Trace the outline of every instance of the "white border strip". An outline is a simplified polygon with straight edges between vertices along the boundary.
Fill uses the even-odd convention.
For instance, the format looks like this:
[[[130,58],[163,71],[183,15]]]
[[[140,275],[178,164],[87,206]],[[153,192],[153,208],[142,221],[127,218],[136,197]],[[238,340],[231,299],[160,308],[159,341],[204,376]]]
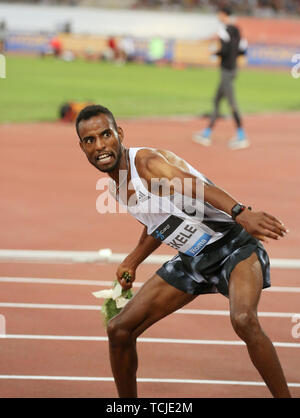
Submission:
[[[73,285],[106,286],[112,287],[113,281],[86,280],[78,279],[72,279],[50,278],[14,277],[0,277],[0,283],[9,283],[46,284],[52,284]],[[272,292],[295,293],[300,293],[300,287],[284,286],[273,286],[264,290],[264,292]],[[135,287],[140,287],[144,284],[141,282],[134,282],[133,285]]]
[[[250,381],[242,381],[220,380],[189,379],[180,379],[158,378],[137,378],[137,382],[142,383],[169,383],[192,384],[200,384],[227,385],[250,386],[266,386],[264,382]],[[0,375],[0,379],[9,379],[32,380],[73,381],[106,382],[114,382],[113,377],[100,377],[58,376],[29,375]],[[300,383],[288,383],[288,387],[300,387]]]
[[[122,262],[128,254],[126,253],[114,253],[109,249],[102,249],[98,251],[55,251],[33,250],[20,250],[2,249],[0,252],[0,262],[21,262],[32,263],[32,262],[41,263],[118,263]],[[270,261],[271,267],[282,269],[300,269],[300,259],[271,259]],[[161,264],[171,259],[175,255],[151,255],[142,263],[149,264]]]
[[[0,338],[5,339],[13,339],[36,340],[65,341],[76,341],[99,342],[107,342],[109,337],[103,336],[76,336],[54,335],[38,335],[16,334],[5,334],[0,336]],[[192,339],[184,339],[162,338],[148,338],[142,337],[137,340],[142,343],[156,343],[179,344],[211,345],[234,346],[243,346],[247,345],[242,341],[236,340],[214,340]],[[273,342],[273,346],[284,348],[300,348],[300,343],[278,342]]]
[[[51,309],[74,310],[100,310],[102,306],[94,305],[78,305],[56,304],[47,304],[25,303],[10,303],[2,302],[0,304],[0,308],[22,308],[29,309]],[[189,309],[180,309],[174,312],[176,314],[206,315],[223,316],[229,316],[229,311],[225,310],[211,310]],[[276,312],[259,312],[257,316],[262,317],[288,318],[296,317],[300,317],[300,313]]]

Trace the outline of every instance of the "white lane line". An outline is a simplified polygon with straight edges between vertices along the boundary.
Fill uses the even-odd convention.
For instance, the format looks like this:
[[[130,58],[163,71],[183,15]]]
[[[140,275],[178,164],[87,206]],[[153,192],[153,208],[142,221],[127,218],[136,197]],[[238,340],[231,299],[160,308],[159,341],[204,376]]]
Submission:
[[[229,316],[229,311],[223,310],[209,310],[189,309],[181,309],[177,311],[174,313],[180,314],[201,315],[223,316]],[[300,313],[296,313],[276,312],[258,312],[258,317],[262,317],[285,318],[300,317]]]
[[[46,284],[51,284],[74,285],[84,285],[107,286],[111,287],[114,280],[110,281],[91,280],[73,279],[47,278],[15,277],[0,277],[0,283],[23,283]],[[296,293],[300,293],[300,287],[284,286],[273,286],[263,291],[265,292],[273,292]],[[140,287],[144,284],[141,282],[134,282],[133,285],[135,287]]]
[[[6,303],[2,302],[4,303],[0,303],[0,307],[6,308],[10,308],[41,309],[53,309],[72,310],[100,310],[102,306],[94,305],[78,305],[56,304],[48,304],[26,303]]]
[[[271,287],[264,290],[264,291],[271,292],[281,292],[286,293],[284,292],[291,293],[300,293],[300,287],[296,287],[282,286],[271,286]]]
[[[93,280],[71,279],[40,278],[22,277],[0,277],[0,283],[23,283],[46,284],[51,284],[74,285],[80,285],[105,286],[112,287],[113,281],[114,280],[108,281]],[[144,284],[140,282],[136,282],[132,284],[135,287],[140,287]]]
[[[100,310],[102,306],[94,305],[79,305],[57,304],[46,304],[24,303],[8,303],[2,302],[0,304],[0,308],[9,308],[42,309],[51,309],[74,310]],[[211,310],[189,309],[180,309],[173,313],[178,314],[205,315],[224,316],[229,316],[229,311],[225,310]],[[276,312],[259,312],[257,316],[264,317],[289,318],[296,317],[300,317],[300,313]]]
[[[144,383],[169,383],[192,384],[200,384],[227,385],[250,386],[265,386],[265,382],[249,381],[243,381],[221,380],[192,379],[182,379],[160,378],[137,378],[137,382]],[[95,381],[114,382],[114,379],[111,377],[101,377],[67,376],[55,376],[33,375],[0,375],[0,379],[9,379],[32,380],[44,380],[67,381]],[[288,387],[300,387],[300,383],[288,383]]]
[[[127,257],[128,253],[114,253],[109,249],[101,249],[98,251],[72,251],[50,250],[22,250],[0,249],[0,262],[18,262],[25,263],[23,262],[56,263],[120,263]],[[272,268],[289,269],[300,269],[300,259],[270,259],[270,264]],[[164,255],[151,255],[144,260],[144,264],[162,264],[170,259],[175,255],[171,254]]]
[[[70,341],[84,341],[107,342],[109,337],[103,336],[75,336],[53,335],[39,335],[17,334],[2,334],[0,338],[5,339],[16,339],[35,340]],[[142,337],[137,339],[139,342],[148,343],[186,344],[205,345],[212,345],[243,346],[246,344],[242,341],[234,340],[214,340],[192,339],[183,339],[161,338],[154,338]],[[278,342],[273,342],[273,345],[277,347],[288,348],[300,348],[300,343]]]

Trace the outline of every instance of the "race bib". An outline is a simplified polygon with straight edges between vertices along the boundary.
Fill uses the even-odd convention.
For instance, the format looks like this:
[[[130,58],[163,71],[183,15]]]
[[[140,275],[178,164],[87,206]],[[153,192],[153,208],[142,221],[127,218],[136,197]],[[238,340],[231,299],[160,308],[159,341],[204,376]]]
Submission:
[[[190,256],[195,256],[204,248],[212,236],[204,231],[199,222],[199,225],[190,223],[178,217],[171,215],[150,234],[152,236],[170,246],[178,251]]]

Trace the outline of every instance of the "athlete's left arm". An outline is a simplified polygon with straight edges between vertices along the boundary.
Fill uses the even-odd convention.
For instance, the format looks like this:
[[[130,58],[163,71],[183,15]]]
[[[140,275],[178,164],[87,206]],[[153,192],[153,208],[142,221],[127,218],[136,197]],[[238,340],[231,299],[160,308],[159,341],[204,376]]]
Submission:
[[[206,202],[218,209],[225,212],[231,216],[231,210],[238,202],[224,190],[214,185],[208,184],[176,165],[170,163],[165,157],[158,153],[152,155],[148,157],[144,166],[146,178],[149,185],[149,180],[154,178],[159,180],[166,179],[172,183],[171,192],[175,190],[191,197],[199,199],[199,193],[196,192],[199,190],[199,181],[202,181],[203,196],[200,196]],[[236,222],[242,226],[252,235],[264,241],[265,237],[277,240],[288,232],[282,223],[269,213],[252,211],[246,209],[236,217]],[[183,182],[186,179],[190,179],[190,181]]]
[[[119,282],[124,289],[128,289],[132,287],[132,284],[135,279],[136,270],[140,264],[162,244],[162,242],[147,234],[147,227],[144,225],[142,233],[137,245],[126,257],[118,267],[116,274]],[[128,284],[123,277],[123,273],[127,272],[131,275],[131,279]]]

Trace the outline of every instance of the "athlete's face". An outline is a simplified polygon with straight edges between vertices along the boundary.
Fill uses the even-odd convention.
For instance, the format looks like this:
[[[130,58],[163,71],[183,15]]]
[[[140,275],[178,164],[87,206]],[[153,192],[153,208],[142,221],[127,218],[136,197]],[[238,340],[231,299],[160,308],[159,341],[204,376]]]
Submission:
[[[81,140],[79,145],[86,155],[90,163],[96,167],[99,170],[103,172],[111,172],[118,166],[122,153],[122,149],[121,142],[124,136],[122,128],[116,128],[110,117],[104,114],[100,114],[87,120],[82,120],[79,124],[78,129]]]

